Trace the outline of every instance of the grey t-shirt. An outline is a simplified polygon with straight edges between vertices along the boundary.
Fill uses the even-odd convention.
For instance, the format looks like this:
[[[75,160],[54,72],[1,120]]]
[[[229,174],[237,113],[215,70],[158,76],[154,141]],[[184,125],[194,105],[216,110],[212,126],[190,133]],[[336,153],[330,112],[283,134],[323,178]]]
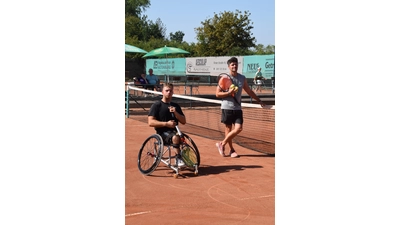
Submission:
[[[222,98],[221,109],[236,110],[241,110],[241,100],[242,88],[244,84],[245,78],[245,76],[241,74],[238,73],[237,76],[231,76],[233,80],[233,85],[234,83],[237,87],[238,85],[238,91],[239,92],[235,93],[234,97],[230,96],[226,97],[227,98]],[[237,102],[233,99],[236,98]]]

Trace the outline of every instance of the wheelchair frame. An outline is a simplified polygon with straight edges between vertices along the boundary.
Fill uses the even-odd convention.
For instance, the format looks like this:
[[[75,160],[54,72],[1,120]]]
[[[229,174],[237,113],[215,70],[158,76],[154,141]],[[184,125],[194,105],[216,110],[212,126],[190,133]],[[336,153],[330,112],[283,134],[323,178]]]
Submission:
[[[180,148],[181,153],[184,151],[191,151],[191,155],[196,157],[192,165],[187,165],[191,163],[186,163],[184,157],[180,156],[180,157],[185,163],[184,167],[179,167],[177,162],[178,154],[172,156],[171,152],[172,148],[172,144],[165,145],[161,136],[157,134],[154,134],[150,136],[144,141],[138,154],[138,168],[141,173],[145,175],[149,175],[156,170],[156,169],[161,161],[175,172],[173,175],[176,179],[179,175],[179,171],[186,169],[193,171],[195,175],[198,175],[198,169],[200,165],[200,154],[194,141],[187,135],[181,132],[178,127],[176,127],[181,139]],[[175,163],[172,165],[172,159],[175,159]]]

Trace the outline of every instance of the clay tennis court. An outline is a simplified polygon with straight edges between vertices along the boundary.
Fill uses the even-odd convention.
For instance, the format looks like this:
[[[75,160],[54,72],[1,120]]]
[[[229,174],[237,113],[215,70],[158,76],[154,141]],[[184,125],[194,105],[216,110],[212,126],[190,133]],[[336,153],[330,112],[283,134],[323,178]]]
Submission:
[[[195,142],[201,154],[201,163],[198,177],[190,171],[181,171],[182,175],[175,179],[172,175],[173,171],[161,163],[157,169],[149,176],[142,175],[139,171],[137,165],[137,155],[143,141],[150,135],[155,133],[154,128],[149,127],[143,118],[147,118],[145,113],[137,113],[125,118],[125,136],[126,150],[125,157],[125,214],[126,224],[232,224],[275,224],[275,160],[274,156],[247,149],[238,145],[233,145],[241,158],[233,158],[220,156],[213,140],[187,133]],[[185,125],[180,125],[181,130],[185,133]],[[187,114],[187,123],[190,123],[190,118]]]

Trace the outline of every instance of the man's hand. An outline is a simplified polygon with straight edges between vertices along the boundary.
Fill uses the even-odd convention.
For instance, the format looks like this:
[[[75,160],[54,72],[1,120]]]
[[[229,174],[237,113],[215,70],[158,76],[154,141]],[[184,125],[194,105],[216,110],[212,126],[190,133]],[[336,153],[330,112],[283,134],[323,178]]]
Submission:
[[[175,128],[176,124],[177,123],[173,120],[169,120],[171,121],[166,122],[166,127],[173,128]]]
[[[176,110],[174,106],[169,106],[169,109],[171,113],[174,113]]]

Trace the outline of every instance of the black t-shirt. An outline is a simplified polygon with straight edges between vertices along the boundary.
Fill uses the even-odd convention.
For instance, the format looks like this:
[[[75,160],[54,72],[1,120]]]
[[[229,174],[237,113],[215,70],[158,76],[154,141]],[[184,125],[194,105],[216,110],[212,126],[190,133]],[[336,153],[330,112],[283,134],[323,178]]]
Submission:
[[[164,101],[158,100],[151,107],[148,116],[153,116],[159,121],[168,122],[166,121],[175,120],[178,126],[178,120],[174,117],[173,117],[171,112],[170,112],[168,107],[170,106],[174,106],[176,110],[179,114],[184,115],[180,106],[176,103],[173,102],[167,103],[162,102]],[[161,133],[170,130],[176,130],[171,128],[166,127],[162,127],[160,128],[155,128],[155,129],[157,133]]]

